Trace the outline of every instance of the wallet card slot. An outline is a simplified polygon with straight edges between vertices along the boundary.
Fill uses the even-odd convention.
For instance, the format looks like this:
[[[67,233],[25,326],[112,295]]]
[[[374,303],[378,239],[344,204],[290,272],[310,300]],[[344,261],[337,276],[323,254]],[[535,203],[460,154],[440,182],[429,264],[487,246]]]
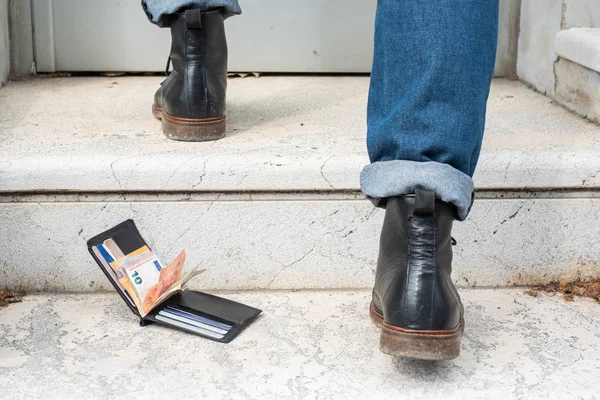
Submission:
[[[119,294],[133,312],[141,318],[139,311],[131,299],[120,285],[117,277],[105,258],[102,253],[107,251],[107,248],[97,249],[105,241],[111,238],[114,242],[125,255],[147,245],[137,229],[133,220],[127,220],[110,229],[95,236],[87,241],[88,250],[96,262]]]
[[[144,320],[158,323],[221,342],[227,343],[234,339],[254,318],[260,314],[261,310],[227,299],[201,292],[189,290],[185,290],[173,296],[151,312]]]
[[[109,270],[105,268],[102,264],[101,260],[97,258],[93,251],[92,247],[90,247],[89,250],[92,256],[96,262],[100,267],[102,271],[118,293],[127,305],[137,316],[141,318],[141,316],[135,305],[131,299],[121,288],[117,281],[113,277],[109,271]]]
[[[159,315],[184,322],[213,331],[212,332],[226,334],[235,328],[238,322],[226,320],[221,317],[207,313],[197,309],[192,309],[182,306],[177,302],[172,299],[178,295],[175,295],[150,312],[150,314],[146,317],[153,318]]]
[[[230,342],[236,335],[239,330],[237,326],[233,323],[228,331],[215,331],[215,329],[202,324],[195,324],[194,321],[179,318],[177,319],[168,314],[168,309],[170,307],[164,304],[153,311],[142,320],[142,324],[146,325],[150,323],[154,323],[179,330],[188,333],[196,335],[220,342]]]
[[[235,323],[210,315],[196,311],[185,309],[177,305],[170,306],[167,306],[160,310],[159,313],[177,320],[182,320],[183,322],[190,321],[191,324],[201,326],[215,332],[225,334],[232,329]]]
[[[140,234],[132,219],[125,221],[106,231],[88,240],[88,247],[96,246],[102,243],[108,239],[113,239],[114,241],[121,250],[124,255],[128,254],[147,244]]]
[[[160,314],[155,315],[154,319],[161,323],[176,327],[190,332],[198,334],[202,336],[217,340],[222,340],[226,335],[226,333],[215,332],[211,330],[184,322],[184,321],[173,319],[165,316]]]
[[[169,300],[169,304],[176,304],[182,308],[191,310],[195,312],[203,313],[236,324],[240,324],[250,318],[252,318],[259,314],[261,311],[252,307],[224,298],[202,292],[190,290],[185,290],[180,292]]]
[[[137,230],[133,231],[130,229],[126,229],[124,230],[115,232],[111,237],[122,252],[125,255],[129,254],[135,251],[144,246],[147,246],[146,242],[142,239]]]

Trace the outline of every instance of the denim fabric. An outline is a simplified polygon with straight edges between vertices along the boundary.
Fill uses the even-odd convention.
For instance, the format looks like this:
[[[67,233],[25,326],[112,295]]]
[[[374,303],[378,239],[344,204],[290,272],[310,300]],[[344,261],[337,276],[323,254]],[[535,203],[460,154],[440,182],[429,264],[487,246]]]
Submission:
[[[375,48],[369,95],[367,147],[372,164],[365,167],[361,175],[361,190],[377,205],[382,198],[414,193],[414,189],[434,190],[440,199],[455,204],[460,219],[466,218],[473,200],[473,176],[481,149],[485,120],[486,104],[495,61],[498,17],[498,0],[378,0],[375,28]],[[183,8],[192,7],[207,9],[223,7],[231,14],[242,13],[237,0],[143,0],[142,4],[151,21],[161,26],[162,17]]]
[[[241,13],[241,9],[237,0],[142,0],[142,6],[150,21],[160,26],[165,26],[163,16],[174,13],[181,9],[188,8],[198,8],[204,10],[208,10],[216,8],[225,8],[227,12],[228,16]]]
[[[443,201],[454,204],[457,209],[457,215],[460,220],[464,220],[467,216],[471,206],[474,190],[473,179],[450,165],[434,162],[421,162],[402,160],[394,160],[383,162],[377,162],[365,167],[361,175],[361,185],[363,192],[369,193],[369,197],[375,205],[385,207],[385,202],[380,200],[402,194],[412,194],[417,189],[433,191]]]
[[[461,220],[467,216],[472,201],[473,191],[472,178],[480,153],[484,130],[486,106],[495,60],[498,19],[498,0],[378,0],[375,30],[375,48],[368,107],[368,128],[367,143],[371,164],[364,169],[361,178],[362,191],[377,204],[377,198],[414,193],[415,188],[435,190],[438,197],[456,204]]]

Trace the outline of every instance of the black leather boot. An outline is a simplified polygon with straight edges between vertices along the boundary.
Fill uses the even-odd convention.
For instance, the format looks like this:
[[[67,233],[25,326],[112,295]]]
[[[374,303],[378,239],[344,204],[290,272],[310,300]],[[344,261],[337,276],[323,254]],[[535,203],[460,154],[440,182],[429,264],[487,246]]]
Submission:
[[[380,240],[380,247],[373,298],[370,309],[371,317],[382,328],[380,342],[381,351],[390,355],[429,360],[441,360],[456,358],[460,352],[460,341],[464,325],[462,304],[458,293],[451,279],[452,245],[451,231],[456,211],[454,206],[436,199],[433,192],[417,190],[415,196],[394,197],[386,199],[386,212]]]
[[[163,132],[170,139],[185,141],[203,141],[221,139],[225,134],[225,111],[227,76],[227,45],[224,27],[224,13],[219,9],[203,12],[197,9],[191,9],[184,12],[168,15],[172,38],[170,57],[173,69],[156,93],[152,110],[154,116],[162,121]]]

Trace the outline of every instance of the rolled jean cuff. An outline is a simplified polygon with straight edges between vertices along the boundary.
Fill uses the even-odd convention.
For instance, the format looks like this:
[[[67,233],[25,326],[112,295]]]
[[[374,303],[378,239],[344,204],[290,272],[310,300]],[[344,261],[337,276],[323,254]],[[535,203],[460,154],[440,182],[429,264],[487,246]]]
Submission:
[[[237,0],[142,0],[142,7],[148,18],[151,22],[161,27],[167,27],[170,22],[163,17],[175,13],[179,10],[186,8],[197,8],[206,11],[216,8],[224,8],[226,18],[237,14],[241,14],[242,11]]]
[[[363,192],[377,207],[383,199],[401,195],[414,194],[416,189],[434,191],[439,199],[445,202],[454,204],[457,209],[458,220],[464,220],[468,215],[474,199],[474,184],[471,177],[449,165],[435,162],[421,162],[400,160],[378,162],[365,166],[361,174],[361,188]]]

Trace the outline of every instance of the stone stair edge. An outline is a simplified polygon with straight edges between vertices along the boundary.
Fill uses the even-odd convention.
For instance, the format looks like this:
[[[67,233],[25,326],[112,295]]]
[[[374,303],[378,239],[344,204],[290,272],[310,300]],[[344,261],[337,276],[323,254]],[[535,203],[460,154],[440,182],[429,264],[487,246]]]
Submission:
[[[600,28],[572,28],[558,32],[556,37],[555,50],[558,55],[594,71],[600,73]]]
[[[265,165],[272,161],[240,157],[228,164],[210,168],[210,157],[192,156],[184,158],[174,156],[172,162],[168,162],[163,158],[161,163],[156,163],[151,156],[141,156],[129,165],[103,161],[104,157],[83,157],[79,160],[69,159],[58,165],[53,158],[46,159],[42,157],[14,163],[0,171],[0,193],[53,191],[86,192],[127,192],[154,191],[158,192],[285,191],[337,191],[360,190],[360,172],[368,160],[366,156],[356,155],[330,156],[325,163],[319,159],[308,159],[283,167]],[[544,151],[536,150],[526,151],[515,149],[483,153],[479,167],[474,178],[476,188],[480,190],[561,189],[583,189],[600,188],[600,158],[597,151],[583,151],[576,153],[562,153],[554,149]]]

